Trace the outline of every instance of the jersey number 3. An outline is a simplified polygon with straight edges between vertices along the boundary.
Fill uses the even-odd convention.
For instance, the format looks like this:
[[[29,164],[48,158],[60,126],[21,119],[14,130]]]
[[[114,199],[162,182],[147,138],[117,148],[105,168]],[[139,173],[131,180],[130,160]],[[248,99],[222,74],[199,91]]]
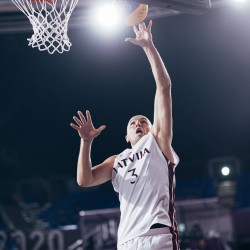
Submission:
[[[134,169],[128,170],[128,172],[132,172],[132,176],[135,176],[133,177],[138,178],[138,175],[136,174],[135,173],[136,168],[132,168]],[[129,183],[133,184],[137,181],[135,180],[136,181],[132,181]]]

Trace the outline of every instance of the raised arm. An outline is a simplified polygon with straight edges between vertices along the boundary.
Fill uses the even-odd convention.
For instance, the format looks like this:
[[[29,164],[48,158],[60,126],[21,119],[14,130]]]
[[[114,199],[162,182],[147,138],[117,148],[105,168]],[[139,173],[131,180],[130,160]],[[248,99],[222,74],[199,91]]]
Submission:
[[[134,30],[136,37],[134,38],[128,38],[124,41],[128,41],[143,48],[151,66],[153,74],[156,84],[156,91],[154,103],[154,119],[152,128],[152,132],[156,139],[161,149],[168,159],[173,163],[177,164],[179,160],[177,156],[171,146],[172,142],[172,108],[171,85],[171,80],[165,66],[159,53],[153,43],[151,30],[152,24],[151,20],[146,28],[145,23],[139,24],[138,28],[134,26]]]
[[[77,168],[77,183],[81,186],[87,187],[90,186],[95,186],[103,183],[111,179],[113,164],[116,156],[111,156],[102,163],[93,167],[92,168],[91,155],[91,149],[94,138],[98,136],[105,128],[105,125],[100,126],[98,129],[95,129],[92,123],[90,112],[86,110],[86,120],[82,112],[78,111],[79,119],[75,115],[73,118],[77,125],[71,123],[70,125],[78,132],[81,139],[80,148],[78,159]]]

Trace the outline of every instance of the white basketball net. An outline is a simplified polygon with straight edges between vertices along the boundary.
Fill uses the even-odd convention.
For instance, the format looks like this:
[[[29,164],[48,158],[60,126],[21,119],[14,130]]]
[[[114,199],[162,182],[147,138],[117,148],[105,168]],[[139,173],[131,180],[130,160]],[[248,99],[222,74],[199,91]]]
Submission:
[[[72,44],[69,39],[67,34],[68,28],[68,22],[73,10],[77,4],[78,0],[12,0],[13,3],[28,17],[31,24],[32,24],[34,33],[31,38],[27,39],[29,42],[29,46],[36,47],[41,51],[47,50],[51,55],[56,51],[62,53],[65,51],[69,51]]]

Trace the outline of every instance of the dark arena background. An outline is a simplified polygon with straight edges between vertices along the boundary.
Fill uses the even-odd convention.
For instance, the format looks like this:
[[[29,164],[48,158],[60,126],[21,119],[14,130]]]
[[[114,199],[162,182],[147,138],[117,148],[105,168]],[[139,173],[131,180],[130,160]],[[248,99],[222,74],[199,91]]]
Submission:
[[[28,46],[27,38],[31,37],[33,30],[26,16],[9,0],[0,0],[0,7],[0,250],[116,250],[117,229],[119,222],[119,202],[110,182],[92,188],[80,188],[76,181],[76,170],[80,141],[79,136],[69,125],[78,110],[90,110],[96,128],[104,123],[107,127],[94,143],[92,154],[93,164],[98,164],[111,155],[119,153],[128,146],[124,140],[127,122],[132,115],[143,114],[151,119],[155,86],[151,71],[145,56],[139,48],[124,42],[124,38],[134,36],[132,28],[123,26],[112,32],[95,23],[91,16],[93,6],[101,1],[79,1],[69,21],[68,33],[72,46],[68,52],[51,54]],[[176,208],[181,250],[250,250],[250,4],[249,0],[241,1],[226,0],[198,1],[162,1],[148,0],[149,12],[146,21],[153,19],[152,31],[155,44],[162,56],[172,80],[174,132],[173,147],[181,159],[176,169]]]

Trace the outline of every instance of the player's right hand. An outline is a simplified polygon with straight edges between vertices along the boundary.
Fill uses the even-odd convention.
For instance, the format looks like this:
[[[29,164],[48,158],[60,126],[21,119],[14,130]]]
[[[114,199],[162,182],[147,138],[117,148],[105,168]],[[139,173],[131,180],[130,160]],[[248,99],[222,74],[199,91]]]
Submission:
[[[134,26],[133,29],[136,36],[135,38],[127,38],[126,37],[125,42],[129,42],[133,44],[141,46],[142,48],[146,48],[152,44],[152,35],[151,30],[152,24],[152,20],[150,20],[148,26],[146,26],[144,22],[139,24],[138,27]]]
[[[78,132],[80,137],[85,141],[91,141],[101,133],[106,127],[105,125],[100,126],[97,130],[93,125],[90,113],[89,111],[86,111],[86,119],[84,116],[81,111],[76,112],[78,113],[79,118],[75,116],[73,116],[73,120],[74,120],[76,124],[72,123],[69,125],[73,128]]]

